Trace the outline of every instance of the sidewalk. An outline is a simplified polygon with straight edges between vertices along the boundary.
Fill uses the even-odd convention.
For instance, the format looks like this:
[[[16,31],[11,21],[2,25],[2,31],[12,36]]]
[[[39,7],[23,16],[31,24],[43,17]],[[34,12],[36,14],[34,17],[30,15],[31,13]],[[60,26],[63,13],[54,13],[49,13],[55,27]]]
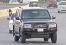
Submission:
[[[1,15],[0,17],[0,21],[6,20],[8,16],[8,14],[3,15],[5,16]]]

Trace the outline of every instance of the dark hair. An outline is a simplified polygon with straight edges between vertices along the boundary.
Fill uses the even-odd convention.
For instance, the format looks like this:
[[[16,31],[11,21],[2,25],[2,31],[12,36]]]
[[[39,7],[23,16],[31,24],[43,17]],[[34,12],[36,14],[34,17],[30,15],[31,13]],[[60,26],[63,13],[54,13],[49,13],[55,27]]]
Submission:
[[[16,17],[16,20],[19,20],[19,17]]]
[[[21,8],[20,6],[19,8]]]
[[[12,12],[11,8],[10,10],[9,8],[9,12]]]

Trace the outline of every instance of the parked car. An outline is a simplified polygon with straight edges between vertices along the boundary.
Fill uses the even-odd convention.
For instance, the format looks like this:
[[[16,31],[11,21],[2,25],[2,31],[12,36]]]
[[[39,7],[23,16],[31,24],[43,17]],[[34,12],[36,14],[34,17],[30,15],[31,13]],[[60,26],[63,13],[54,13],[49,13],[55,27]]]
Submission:
[[[58,13],[63,12],[65,12],[66,10],[66,1],[60,1],[58,4]]]
[[[57,0],[48,0],[48,6],[46,7],[54,7],[55,8],[56,7],[57,9]]]
[[[19,38],[23,44],[24,43],[26,42],[26,39],[35,38],[42,38],[45,40],[43,41],[48,41],[48,39],[51,39],[52,43],[56,43],[57,41],[57,25],[55,21],[54,22],[55,19],[56,18],[50,15],[48,10],[40,7],[28,7],[26,8],[22,8],[21,11],[17,12],[17,13],[21,12],[20,17],[19,19],[14,22],[14,28],[13,33],[14,39],[15,41],[19,41]]]
[[[29,7],[38,7],[38,2],[34,1],[29,3]]]

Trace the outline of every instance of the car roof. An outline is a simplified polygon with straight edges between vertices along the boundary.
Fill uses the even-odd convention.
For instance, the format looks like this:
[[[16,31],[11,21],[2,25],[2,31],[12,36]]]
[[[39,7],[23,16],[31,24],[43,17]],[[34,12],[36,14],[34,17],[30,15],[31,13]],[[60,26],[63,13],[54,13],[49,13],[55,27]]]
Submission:
[[[22,10],[26,10],[35,9],[43,9],[48,10],[46,8],[38,7],[25,7],[23,8],[22,9]]]

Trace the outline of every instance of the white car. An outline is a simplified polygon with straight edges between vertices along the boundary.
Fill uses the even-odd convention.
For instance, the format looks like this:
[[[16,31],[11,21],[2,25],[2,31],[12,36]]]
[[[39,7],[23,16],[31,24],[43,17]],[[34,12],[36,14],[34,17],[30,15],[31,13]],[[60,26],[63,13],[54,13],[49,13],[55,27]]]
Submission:
[[[66,10],[66,1],[60,1],[58,4],[58,13],[63,12],[65,12]]]
[[[14,24],[13,20],[10,20],[9,23],[9,33],[12,33],[13,31],[13,22]]]

